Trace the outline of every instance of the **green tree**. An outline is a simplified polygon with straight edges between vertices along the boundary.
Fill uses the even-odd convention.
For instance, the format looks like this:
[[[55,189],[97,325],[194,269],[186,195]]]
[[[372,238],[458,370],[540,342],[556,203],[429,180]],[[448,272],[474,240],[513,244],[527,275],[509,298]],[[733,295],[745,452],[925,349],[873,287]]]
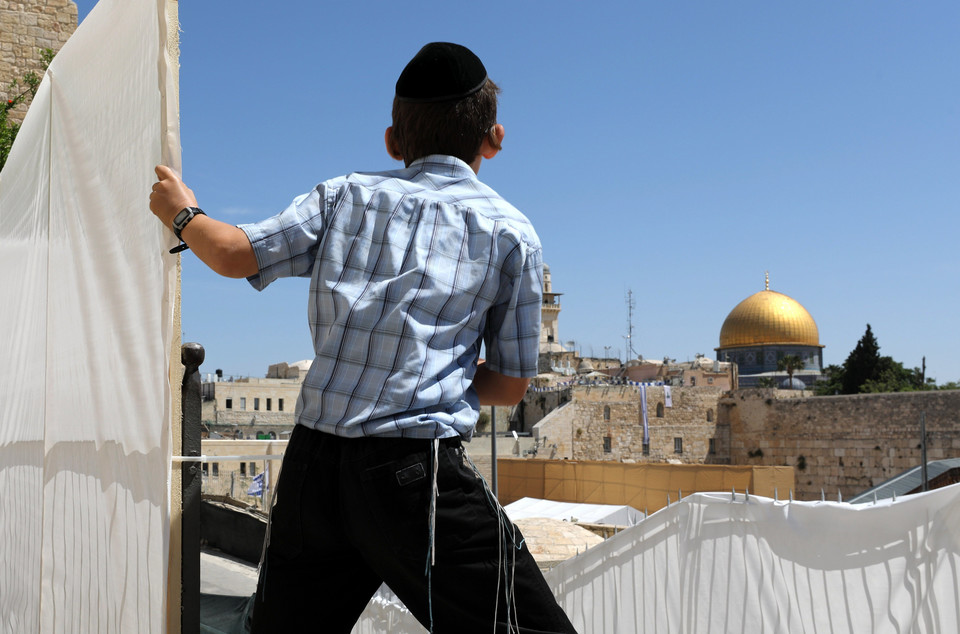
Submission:
[[[895,361],[890,357],[881,357],[874,377],[867,380],[861,385],[859,391],[863,393],[875,393],[888,392],[911,391],[923,388],[918,385],[919,377],[911,370],[904,368],[903,364]]]
[[[777,364],[778,370],[787,372],[790,389],[793,389],[793,376],[796,371],[804,368],[805,364],[802,358],[798,355],[787,354],[779,358]]]
[[[11,120],[10,113],[21,104],[29,104],[35,96],[42,78],[33,72],[26,72],[20,80],[15,80],[9,84],[7,94],[2,100],[0,107],[0,170],[2,170],[21,126],[19,122]],[[41,63],[41,68],[45,72],[56,53],[50,48],[40,49]]]
[[[820,395],[913,391],[937,389],[934,379],[924,379],[924,372],[919,368],[909,369],[888,356],[880,356],[880,347],[872,331],[871,326],[867,324],[866,331],[842,366],[830,365],[824,371],[824,378],[816,385],[816,393]]]
[[[861,392],[861,386],[868,381],[879,378],[881,359],[879,352],[880,347],[869,323],[864,334],[846,360],[843,365],[843,375],[841,381],[843,394],[855,394]]]
[[[832,364],[823,369],[823,378],[818,381],[815,387],[815,393],[818,395],[833,395],[842,393],[843,366]]]

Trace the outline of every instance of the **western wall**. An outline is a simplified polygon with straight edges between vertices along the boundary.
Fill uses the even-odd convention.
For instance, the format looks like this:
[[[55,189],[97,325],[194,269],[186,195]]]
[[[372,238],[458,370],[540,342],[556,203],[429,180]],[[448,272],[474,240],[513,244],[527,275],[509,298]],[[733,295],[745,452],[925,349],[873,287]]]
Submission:
[[[794,465],[797,480],[794,494],[797,499],[819,499],[823,490],[828,499],[837,499],[837,492],[848,498],[921,464],[921,414],[925,416],[928,461],[960,457],[960,390],[806,397],[769,389],[738,390],[720,400],[718,415],[718,435],[728,435],[730,465]],[[783,398],[785,393],[794,398]]]
[[[960,390],[839,396],[812,396],[804,390],[746,389],[727,392],[711,387],[672,387],[673,407],[665,407],[664,387],[646,387],[650,452],[644,454],[639,388],[632,386],[599,385],[570,387],[569,401],[540,419],[532,431],[539,440],[537,458],[651,463],[716,464],[794,467],[796,476],[794,498],[805,500],[819,499],[822,493],[836,501],[838,492],[846,499],[920,464],[920,415],[924,414],[928,441],[927,460],[960,457]]]

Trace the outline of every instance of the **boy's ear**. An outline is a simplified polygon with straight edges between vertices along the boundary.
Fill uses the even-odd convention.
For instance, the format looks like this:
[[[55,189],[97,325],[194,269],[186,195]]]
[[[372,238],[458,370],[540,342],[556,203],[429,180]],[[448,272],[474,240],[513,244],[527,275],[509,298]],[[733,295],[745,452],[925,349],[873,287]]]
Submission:
[[[387,152],[393,159],[403,161],[404,159],[392,136],[392,126],[385,129],[385,135],[384,139]]]
[[[484,159],[491,159],[499,152],[502,147],[502,143],[505,137],[505,130],[503,124],[495,124],[488,132],[481,145],[480,153]]]

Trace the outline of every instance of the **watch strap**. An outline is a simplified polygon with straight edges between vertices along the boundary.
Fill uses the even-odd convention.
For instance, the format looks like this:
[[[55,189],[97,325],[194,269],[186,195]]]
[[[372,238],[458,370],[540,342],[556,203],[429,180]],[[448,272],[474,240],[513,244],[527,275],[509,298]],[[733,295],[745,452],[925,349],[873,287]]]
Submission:
[[[181,233],[190,221],[198,215],[206,215],[199,207],[187,207],[178,212],[172,222],[173,230],[178,239],[182,241]]]

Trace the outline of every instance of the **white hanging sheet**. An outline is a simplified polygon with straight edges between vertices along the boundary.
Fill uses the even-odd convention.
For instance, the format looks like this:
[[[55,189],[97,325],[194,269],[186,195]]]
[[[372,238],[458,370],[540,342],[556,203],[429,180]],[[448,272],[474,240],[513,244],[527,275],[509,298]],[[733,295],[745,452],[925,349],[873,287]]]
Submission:
[[[893,633],[959,632],[960,622],[960,484],[947,488],[875,504],[852,505],[832,502],[782,502],[740,494],[694,494],[549,571],[546,577],[579,632],[662,633],[772,632]]]
[[[871,504],[853,505],[829,502],[782,502],[741,494],[702,493],[691,495],[548,571],[545,578],[578,632],[594,634],[688,633],[913,633],[960,632],[960,484],[934,491]],[[426,632],[387,587],[381,587],[353,630],[353,634],[385,632]],[[522,614],[525,603],[518,599],[515,610]]]
[[[168,373],[177,260],[165,252],[175,242],[147,209],[154,165],[166,161],[179,168],[179,145],[173,72],[167,58],[167,20],[164,0],[101,0],[56,56],[34,99],[0,179],[0,277],[4,296],[0,317],[0,557],[0,632],[165,632],[167,550],[169,538],[170,396]]]

